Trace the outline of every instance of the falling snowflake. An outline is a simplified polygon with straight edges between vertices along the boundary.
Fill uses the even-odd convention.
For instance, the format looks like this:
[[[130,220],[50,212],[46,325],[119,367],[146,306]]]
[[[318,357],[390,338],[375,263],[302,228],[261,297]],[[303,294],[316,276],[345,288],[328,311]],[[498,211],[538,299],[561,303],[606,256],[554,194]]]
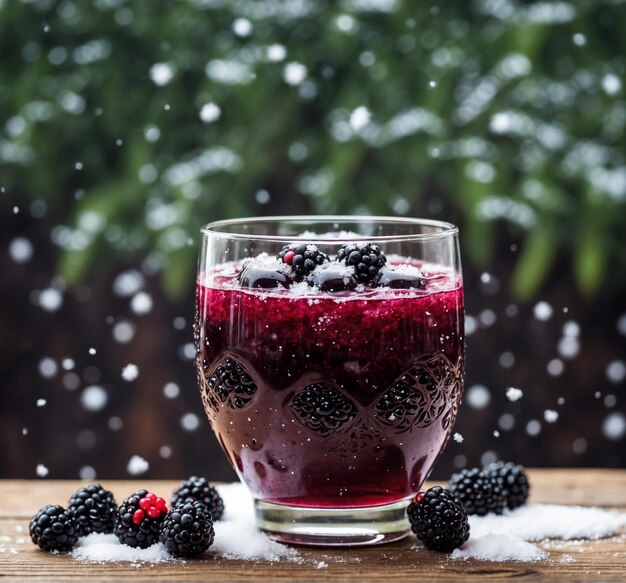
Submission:
[[[216,104],[211,102],[203,105],[200,111],[199,116],[201,120],[205,123],[211,123],[219,119],[221,115],[221,108]]]
[[[171,399],[178,397],[180,393],[180,389],[179,385],[173,382],[166,383],[163,389],[163,392],[166,398]]]
[[[466,401],[471,408],[478,409],[483,409],[489,404],[491,396],[489,390],[482,385],[474,385],[468,389],[466,397]]]
[[[123,379],[129,382],[134,381],[139,375],[139,368],[134,364],[130,363],[125,366],[122,370],[121,375]]]
[[[189,431],[194,431],[199,428],[200,422],[199,417],[193,413],[186,413],[181,419],[181,425],[184,430]]]
[[[23,264],[28,262],[32,258],[33,252],[33,245],[29,240],[23,237],[17,237],[10,242],[9,249],[9,255],[14,262],[18,264]]]
[[[253,28],[251,21],[246,18],[238,18],[233,22],[232,29],[235,34],[240,37],[245,37],[249,36],[252,32]]]
[[[135,314],[139,315],[143,315],[148,313],[151,311],[153,304],[151,296],[145,292],[138,292],[132,299],[130,305],[131,309]]]
[[[559,416],[558,412],[553,410],[547,409],[544,412],[544,420],[549,423],[553,423],[556,422]]]
[[[536,304],[533,309],[535,318],[541,321],[547,321],[551,317],[553,313],[553,309],[551,305],[545,301],[541,301]]]
[[[509,401],[513,402],[517,401],[521,399],[523,395],[523,391],[521,389],[513,387],[509,387],[506,392],[506,395]]]
[[[353,131],[358,133],[361,130],[368,125],[371,119],[371,112],[364,106],[359,106],[352,112],[350,116],[349,123]]]
[[[150,70],[150,76],[153,82],[158,86],[164,86],[168,84],[173,78],[175,74],[176,70],[173,64],[167,63],[157,63],[152,66]]]
[[[286,64],[283,71],[283,77],[286,83],[293,86],[297,86],[301,84],[307,76],[308,72],[307,67],[301,63],[295,62],[291,62]]]
[[[286,58],[287,54],[287,50],[283,45],[279,44],[273,44],[268,46],[266,52],[267,60],[271,62],[278,62],[282,61]]]
[[[114,325],[112,330],[112,334],[115,341],[119,343],[123,344],[127,343],[131,341],[135,334],[135,327],[133,323],[129,321],[125,320],[121,320]]]
[[[142,289],[145,283],[145,280],[142,274],[136,270],[133,269],[119,273],[114,279],[112,288],[115,295],[122,297],[129,297],[134,295]]]
[[[51,312],[57,311],[62,305],[63,301],[62,295],[60,291],[54,288],[48,288],[41,291],[39,295],[39,302],[40,307],[46,311]]]
[[[96,385],[92,385],[85,388],[82,393],[80,399],[82,405],[87,411],[94,412],[102,410],[106,405],[108,401],[108,393],[101,387]]]
[[[134,476],[144,474],[149,468],[149,462],[140,456],[135,454],[130,459],[127,465],[127,470],[129,474]]]

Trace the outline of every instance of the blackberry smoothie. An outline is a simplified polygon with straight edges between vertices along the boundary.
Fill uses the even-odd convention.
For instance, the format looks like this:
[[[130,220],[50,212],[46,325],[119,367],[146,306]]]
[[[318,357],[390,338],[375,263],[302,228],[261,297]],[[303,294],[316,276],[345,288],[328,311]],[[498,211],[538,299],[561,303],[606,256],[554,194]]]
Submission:
[[[262,253],[249,259],[218,264],[198,274],[195,331],[198,379],[207,415],[220,444],[235,469],[256,500],[301,508],[370,508],[404,501],[417,492],[449,439],[462,394],[464,357],[462,278],[450,267],[399,256],[385,257],[376,245],[344,245],[334,255],[326,254],[313,245],[287,245],[275,256]]]

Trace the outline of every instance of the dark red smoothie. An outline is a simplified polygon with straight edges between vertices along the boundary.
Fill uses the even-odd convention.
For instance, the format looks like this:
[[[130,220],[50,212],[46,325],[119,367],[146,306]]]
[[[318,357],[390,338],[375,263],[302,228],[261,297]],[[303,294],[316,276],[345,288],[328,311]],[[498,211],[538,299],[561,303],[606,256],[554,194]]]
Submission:
[[[196,339],[198,376],[205,410],[221,445],[239,475],[257,499],[289,505],[312,507],[365,507],[397,502],[414,494],[425,480],[449,438],[461,397],[464,356],[462,284],[459,275],[434,265],[419,265],[427,284],[422,288],[400,289],[361,286],[349,291],[321,291],[304,283],[271,289],[243,288],[238,280],[241,265],[227,265],[202,275],[197,287]]]

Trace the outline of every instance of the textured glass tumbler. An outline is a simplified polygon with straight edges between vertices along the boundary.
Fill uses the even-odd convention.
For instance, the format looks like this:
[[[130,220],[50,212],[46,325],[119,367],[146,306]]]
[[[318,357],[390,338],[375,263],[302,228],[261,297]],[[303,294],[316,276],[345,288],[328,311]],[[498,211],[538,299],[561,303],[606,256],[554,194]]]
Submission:
[[[299,217],[247,218],[216,222],[203,227],[198,269],[194,336],[197,354],[196,368],[201,395],[208,419],[230,463],[253,496],[258,527],[281,542],[316,545],[368,545],[401,539],[410,531],[405,508],[430,473],[450,436],[463,391],[464,351],[463,295],[457,228],[444,222],[380,217]]]

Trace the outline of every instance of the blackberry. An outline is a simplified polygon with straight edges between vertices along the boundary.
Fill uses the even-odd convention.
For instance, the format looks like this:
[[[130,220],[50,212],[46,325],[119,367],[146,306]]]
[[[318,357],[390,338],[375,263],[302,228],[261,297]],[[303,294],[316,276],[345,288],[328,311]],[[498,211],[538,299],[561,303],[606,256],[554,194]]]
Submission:
[[[278,254],[277,258],[284,263],[290,265],[297,276],[302,277],[311,273],[316,267],[329,261],[328,255],[318,249],[317,245],[309,244],[301,244],[297,245],[289,244],[284,246]]]
[[[66,551],[71,549],[77,541],[78,535],[74,518],[71,512],[58,505],[47,505],[36,513],[32,518],[29,527],[30,539],[43,550],[48,551]]]
[[[483,471],[493,476],[501,478],[502,483],[502,487],[506,502],[506,506],[511,509],[524,505],[528,497],[530,488],[528,478],[524,470],[523,466],[515,464],[511,462],[496,462],[486,466]]]
[[[281,287],[288,288],[291,282],[287,276],[283,273],[267,267],[259,266],[249,262],[243,267],[238,276],[241,287],[271,289]]]
[[[203,503],[210,514],[213,521],[221,520],[224,510],[224,506],[223,501],[215,487],[211,486],[205,477],[192,476],[184,481],[173,491],[171,505],[173,507],[177,507],[190,499],[196,501]]]
[[[355,268],[355,274],[358,280],[365,283],[373,281],[377,276],[382,267],[386,264],[387,259],[378,246],[370,243],[351,243],[342,245],[336,256],[336,260],[344,263]]]
[[[485,515],[489,513],[502,514],[506,503],[502,485],[502,480],[498,477],[489,474],[477,468],[465,469],[458,473],[453,474],[448,483],[448,489],[460,499],[469,515]]]
[[[354,290],[357,286],[358,282],[355,276],[349,273],[345,273],[345,266],[341,265],[338,270],[331,267],[318,270],[314,270],[307,278],[309,285],[317,287],[321,292],[337,292]],[[327,264],[330,266],[334,264]]]
[[[324,382],[310,384],[302,391],[294,396],[290,404],[291,408],[295,411],[301,422],[315,432],[323,436],[329,435],[337,430],[345,423],[351,420],[356,414],[356,409],[353,403],[345,398],[338,389]]]
[[[160,540],[171,554],[182,557],[191,557],[201,554],[213,543],[215,535],[210,513],[205,505],[199,501],[188,501],[173,508],[166,516],[161,526],[160,533]]]
[[[112,493],[104,488],[97,482],[86,487],[78,489],[69,500],[68,507],[74,518],[79,536],[84,536],[93,532],[100,533],[113,533],[117,516],[117,505]]]
[[[450,552],[468,540],[470,532],[468,517],[461,501],[455,495],[439,486],[428,489],[427,493],[420,492],[409,506],[407,512],[411,527],[416,536],[429,549],[441,552]]]
[[[144,489],[140,489],[123,501],[119,508],[117,522],[115,528],[115,533],[121,543],[131,547],[147,548],[158,542],[160,527],[167,512],[166,501]]]
[[[241,408],[249,402],[257,391],[257,386],[254,382],[250,374],[246,371],[242,365],[230,357],[226,357],[209,378],[209,385],[212,391],[212,395],[219,401],[215,403],[216,407],[221,403],[226,403],[229,408],[236,409]]]
[[[391,269],[385,269],[381,271],[376,279],[376,284],[382,287],[388,287],[394,289],[425,289],[427,285],[427,280],[421,275],[407,271],[398,271]]]

